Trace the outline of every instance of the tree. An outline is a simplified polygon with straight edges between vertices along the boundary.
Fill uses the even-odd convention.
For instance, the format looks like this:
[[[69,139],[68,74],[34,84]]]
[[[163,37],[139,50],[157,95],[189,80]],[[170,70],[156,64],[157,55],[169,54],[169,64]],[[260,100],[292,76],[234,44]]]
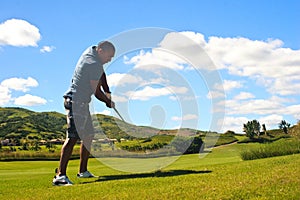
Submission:
[[[267,135],[267,131],[266,126],[265,124],[262,124],[262,131],[263,131],[265,135]]]
[[[42,149],[41,148],[39,144],[39,141],[38,140],[34,140],[33,142],[32,140],[31,148],[30,149],[34,151],[38,151]]]
[[[245,123],[243,126],[243,130],[246,134],[246,136],[252,139],[255,135],[259,136],[260,135],[260,131],[261,127],[259,122],[256,120],[251,120],[253,121],[248,121],[246,125]]]
[[[246,134],[246,136],[252,139],[254,136],[253,123],[252,121],[248,121],[246,125],[245,123],[243,126],[243,130]]]
[[[26,139],[22,139],[21,142],[22,150],[29,150],[29,141]]]
[[[256,120],[251,121],[253,122],[253,129],[255,134],[259,137],[260,135],[260,131],[261,127],[260,123]]]
[[[192,153],[198,153],[203,152],[204,144],[204,143],[201,138],[202,137],[197,136],[199,137],[194,137],[194,139],[190,146],[189,147],[186,151],[185,153],[187,154]]]
[[[15,146],[19,146],[20,144],[21,134],[17,133],[10,133],[8,134],[7,134],[5,138],[10,140],[10,143],[14,145]]]
[[[185,153],[191,144],[194,138],[190,137],[178,136],[179,137],[175,137],[173,141],[171,142],[171,146],[173,146],[176,150],[177,151],[183,153]]]
[[[290,124],[284,120],[283,120],[279,123],[279,127],[282,131],[283,130],[284,133],[287,134],[288,134],[288,129],[290,128]]]
[[[198,153],[203,151],[203,144],[204,144],[201,138],[202,137],[190,137],[178,136],[180,137],[176,137],[171,143],[172,146],[175,147],[176,151],[180,152],[185,154]]]
[[[45,147],[46,145],[46,147],[49,151],[50,152],[54,153],[53,152],[55,151],[56,147],[51,141],[47,141]]]

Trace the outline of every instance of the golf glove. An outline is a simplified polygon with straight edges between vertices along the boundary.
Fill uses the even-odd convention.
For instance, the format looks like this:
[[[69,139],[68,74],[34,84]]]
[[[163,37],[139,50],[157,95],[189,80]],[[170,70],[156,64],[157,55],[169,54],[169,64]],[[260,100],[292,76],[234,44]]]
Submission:
[[[111,93],[106,92],[105,94],[109,100],[113,99],[111,97]]]

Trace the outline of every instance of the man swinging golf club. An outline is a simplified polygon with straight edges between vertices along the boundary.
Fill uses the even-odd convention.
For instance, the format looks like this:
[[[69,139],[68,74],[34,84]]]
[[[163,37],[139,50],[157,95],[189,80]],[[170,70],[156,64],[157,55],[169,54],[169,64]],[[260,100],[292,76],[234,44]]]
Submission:
[[[110,62],[115,53],[115,48],[113,44],[107,41],[102,41],[97,46],[93,46],[86,49],[79,59],[74,72],[70,88],[67,91],[64,96],[64,104],[67,114],[67,124],[68,126],[66,139],[62,147],[59,165],[55,176],[52,181],[53,185],[58,186],[73,185],[66,174],[68,162],[72,154],[73,148],[78,140],[82,140],[80,151],[80,164],[79,171],[77,175],[78,178],[89,178],[95,176],[89,172],[87,168],[91,145],[94,135],[94,131],[91,117],[89,109],[89,104],[91,100],[91,96],[94,95],[99,100],[105,103],[108,108],[115,108],[115,103],[111,100],[110,93],[103,67],[104,64]]]

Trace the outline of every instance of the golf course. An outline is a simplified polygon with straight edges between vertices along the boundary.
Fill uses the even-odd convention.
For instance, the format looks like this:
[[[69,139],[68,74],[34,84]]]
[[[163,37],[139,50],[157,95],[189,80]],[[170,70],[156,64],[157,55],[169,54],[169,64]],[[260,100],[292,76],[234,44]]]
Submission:
[[[90,1],[75,0],[69,1],[52,0],[48,1],[0,0],[0,184],[0,200],[300,200],[300,0],[263,1],[255,0],[242,1],[224,0],[213,1],[207,0],[169,0],[136,1],[132,0]]]
[[[0,162],[0,173],[1,177],[0,188],[0,199],[119,199],[295,199],[299,199],[300,195],[300,154],[296,154],[244,161],[241,158],[240,153],[246,149],[253,148],[266,144],[250,143],[244,144],[234,143],[233,144],[221,146],[212,149],[211,153],[203,155],[199,154],[192,154],[184,155],[179,158],[173,163],[160,170],[151,172],[139,173],[127,173],[115,170],[103,164],[95,158],[90,159],[89,164],[89,171],[100,177],[87,179],[78,179],[76,176],[79,160],[71,160],[69,164],[68,173],[69,178],[74,182],[74,186],[58,187],[54,187],[51,182],[54,175],[54,169],[59,165],[57,161],[7,161]],[[123,159],[119,158],[115,158],[120,166],[126,163],[130,159],[138,165],[139,163],[138,159],[131,158]]]
[[[75,185],[62,187],[52,186],[52,180],[55,174],[55,168],[57,168],[61,145],[43,145],[36,141],[43,139],[48,140],[57,138],[61,135],[65,121],[64,115],[59,113],[36,113],[25,109],[15,108],[2,108],[2,138],[8,138],[15,144],[20,144],[13,146],[1,146],[0,157],[0,199],[124,199],[229,199],[272,199],[299,200],[300,194],[300,140],[300,122],[285,131],[280,129],[270,130],[265,134],[250,138],[246,135],[229,132],[222,134],[197,131],[191,146],[197,147],[204,143],[207,148],[200,150],[196,148],[190,148],[182,155],[175,154],[152,156],[151,152],[156,152],[176,142],[186,142],[178,137],[174,138],[175,130],[157,130],[150,127],[140,127],[129,124],[123,125],[133,132],[150,133],[154,131],[160,134],[151,137],[143,138],[126,137],[127,135],[120,131],[113,117],[98,115],[102,129],[108,133],[110,138],[125,137],[127,140],[117,141],[112,151],[112,143],[96,143],[94,153],[100,153],[100,157],[94,156],[89,159],[89,170],[97,177],[79,180],[76,176],[79,164],[79,144],[75,146],[67,171],[68,176]],[[129,152],[140,156],[120,156],[121,149]],[[193,130],[183,129],[181,133],[189,134]],[[217,141],[214,146],[207,147],[213,140]]]

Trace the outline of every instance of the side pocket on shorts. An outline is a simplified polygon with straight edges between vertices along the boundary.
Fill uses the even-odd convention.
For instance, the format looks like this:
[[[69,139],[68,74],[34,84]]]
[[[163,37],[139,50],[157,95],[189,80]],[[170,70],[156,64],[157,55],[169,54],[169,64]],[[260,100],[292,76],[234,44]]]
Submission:
[[[69,133],[73,133],[73,134],[77,132],[76,129],[74,119],[72,110],[68,109],[67,116],[67,130]]]

